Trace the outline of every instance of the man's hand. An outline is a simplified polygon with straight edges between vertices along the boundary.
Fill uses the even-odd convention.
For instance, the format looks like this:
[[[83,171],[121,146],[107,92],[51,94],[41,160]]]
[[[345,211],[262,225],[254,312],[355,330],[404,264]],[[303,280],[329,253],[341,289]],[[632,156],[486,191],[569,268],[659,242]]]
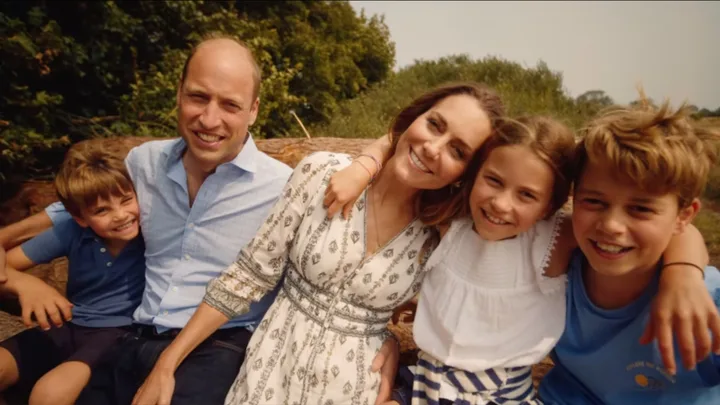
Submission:
[[[380,405],[393,404],[396,402],[391,400],[392,390],[397,372],[399,360],[399,344],[396,338],[391,335],[386,339],[378,353],[373,360],[371,368],[372,373],[380,371],[381,375],[381,380],[378,394],[375,405]]]
[[[8,280],[6,287],[18,296],[18,299],[22,309],[22,320],[26,327],[32,327],[32,315],[34,315],[38,325],[42,330],[50,330],[50,322],[57,327],[61,327],[64,321],[70,321],[72,318],[72,304],[56,290],[38,278],[29,274],[25,274],[12,269],[8,269]]]
[[[641,338],[641,343],[646,344],[656,339],[665,367],[671,374],[675,374],[676,368],[673,341],[673,332],[676,334],[684,367],[691,371],[697,363],[709,355],[711,348],[714,353],[720,353],[720,314],[704,283],[701,272],[691,266],[678,266],[665,267],[661,278],[659,291],[653,303],[650,320]]]

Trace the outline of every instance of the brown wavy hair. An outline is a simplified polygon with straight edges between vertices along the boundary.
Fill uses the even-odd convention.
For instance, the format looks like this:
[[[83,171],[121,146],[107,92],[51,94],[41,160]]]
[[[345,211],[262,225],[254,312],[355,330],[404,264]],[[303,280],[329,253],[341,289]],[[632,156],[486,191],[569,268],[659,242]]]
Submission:
[[[438,103],[448,97],[458,95],[467,95],[476,99],[479,105],[488,116],[494,133],[495,124],[505,113],[505,107],[499,95],[492,89],[484,85],[473,82],[458,82],[445,84],[425,93],[414,100],[395,117],[390,126],[389,130],[391,145],[391,155],[395,153],[396,147],[400,137],[418,117],[425,113]],[[440,189],[432,190],[422,190],[416,202],[416,211],[423,222],[430,225],[446,224],[461,213],[467,203],[457,186],[449,185]],[[477,157],[477,152],[459,180],[462,185],[472,182],[474,175],[471,169]]]

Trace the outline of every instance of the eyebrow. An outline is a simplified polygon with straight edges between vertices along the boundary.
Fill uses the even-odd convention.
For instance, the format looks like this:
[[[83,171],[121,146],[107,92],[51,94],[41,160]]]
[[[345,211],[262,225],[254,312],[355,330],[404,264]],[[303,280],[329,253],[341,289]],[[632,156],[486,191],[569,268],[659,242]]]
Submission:
[[[191,84],[185,86],[187,94],[202,94],[206,95],[207,91],[200,87],[196,87]],[[244,110],[245,106],[241,99],[230,97],[219,96],[222,102],[231,102],[238,105],[239,108]]]
[[[447,130],[448,126],[447,121],[441,113],[435,110],[431,110],[429,115],[433,116],[433,118],[435,118],[439,121],[441,122],[442,127],[443,127]],[[459,138],[455,138],[460,144],[460,145],[464,150],[464,152],[468,152],[472,150],[472,148],[462,139],[458,137]]]
[[[657,199],[649,197],[636,197],[630,199],[631,202],[641,204],[653,204],[657,203]],[[605,197],[605,194],[595,190],[583,188],[579,188],[577,192],[579,194],[589,194],[594,196]]]

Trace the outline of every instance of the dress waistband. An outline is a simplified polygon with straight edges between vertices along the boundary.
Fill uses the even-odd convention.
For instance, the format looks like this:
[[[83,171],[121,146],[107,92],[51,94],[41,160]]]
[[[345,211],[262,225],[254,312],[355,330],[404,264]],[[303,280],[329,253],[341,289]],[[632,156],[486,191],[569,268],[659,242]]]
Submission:
[[[368,336],[383,335],[386,331],[388,322],[392,314],[392,311],[382,311],[360,306],[348,301],[345,295],[344,284],[334,287],[329,291],[314,285],[302,276],[292,264],[288,264],[286,275],[283,285],[283,291],[295,307],[311,319],[326,328],[342,334],[361,337]]]

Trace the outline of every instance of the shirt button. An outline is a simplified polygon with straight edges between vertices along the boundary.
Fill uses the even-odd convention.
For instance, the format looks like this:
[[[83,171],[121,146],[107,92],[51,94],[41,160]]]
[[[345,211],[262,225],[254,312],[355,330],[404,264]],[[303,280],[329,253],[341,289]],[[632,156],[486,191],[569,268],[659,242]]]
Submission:
[[[107,267],[111,267],[112,266],[112,262],[107,262],[106,265]]]
[[[103,253],[106,252],[106,248],[103,247],[99,250]]]
[[[185,260],[190,260],[190,256],[189,254],[185,254],[184,256]]]
[[[168,315],[168,311],[166,309],[164,312],[163,310],[163,315]]]
[[[176,292],[178,291],[178,287],[177,286],[173,286],[175,287],[172,287],[172,291]]]
[[[191,222],[188,226],[189,229],[193,229],[194,228],[194,224],[192,223]]]

